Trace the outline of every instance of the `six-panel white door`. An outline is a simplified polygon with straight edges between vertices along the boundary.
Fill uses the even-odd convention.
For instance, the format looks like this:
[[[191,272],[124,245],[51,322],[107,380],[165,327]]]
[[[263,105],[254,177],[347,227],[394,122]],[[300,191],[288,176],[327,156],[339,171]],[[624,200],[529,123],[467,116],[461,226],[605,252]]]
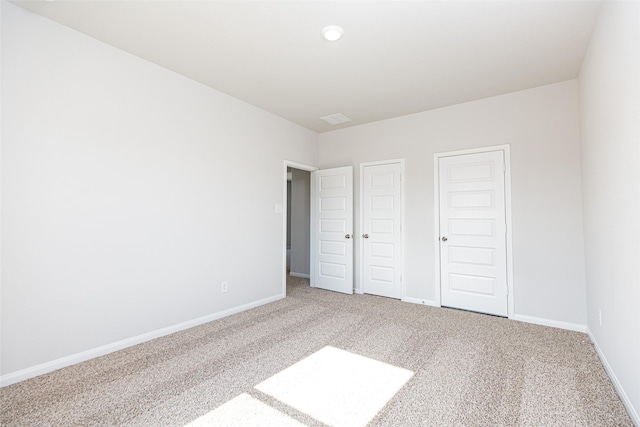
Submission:
[[[363,221],[361,238],[363,239],[363,293],[401,299],[402,295],[401,291],[402,255],[401,247],[402,241],[401,221],[402,221],[401,167],[400,163],[364,166],[363,170],[362,183]]]
[[[353,292],[353,167],[349,166],[333,169],[319,170],[312,173],[312,187],[313,209],[312,217],[313,225],[312,245],[313,257],[311,286],[349,294]]]
[[[502,316],[508,316],[506,252],[505,169],[504,154],[502,150],[482,153],[440,157],[439,163],[440,255],[441,305]]]

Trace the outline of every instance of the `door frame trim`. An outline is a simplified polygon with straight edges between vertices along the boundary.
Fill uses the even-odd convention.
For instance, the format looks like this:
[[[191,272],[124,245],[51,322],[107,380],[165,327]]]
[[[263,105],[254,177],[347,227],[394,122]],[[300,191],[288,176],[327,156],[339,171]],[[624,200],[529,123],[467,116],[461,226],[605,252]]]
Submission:
[[[512,213],[511,206],[511,175],[510,144],[499,145],[453,151],[438,153],[434,153],[434,216],[435,282],[436,286],[435,301],[437,306],[441,307],[441,266],[440,251],[441,247],[439,239],[440,231],[440,198],[439,191],[440,187],[439,178],[439,159],[445,157],[449,157],[468,154],[474,154],[498,151],[503,151],[505,163],[505,210],[506,232],[506,266],[508,295],[507,302],[507,317],[513,320],[515,312],[513,275]]]
[[[405,214],[405,159],[402,158],[388,160],[360,163],[359,178],[360,183],[359,188],[359,219],[357,236],[359,240],[358,251],[359,260],[358,265],[355,293],[364,294],[364,240],[360,237],[363,233],[364,215],[364,168],[370,166],[375,166],[391,164],[399,164],[401,177],[400,181],[401,203],[401,235],[400,256],[401,260],[400,264],[401,284],[401,296],[400,300],[404,301],[406,297],[405,274],[404,275],[405,265],[404,257],[405,251],[405,238],[404,234]]]
[[[288,208],[287,185],[287,170],[289,167],[310,172],[318,170],[318,168],[316,167],[284,159],[283,176],[283,205],[282,219],[283,223],[282,232],[282,263],[281,267],[282,275],[282,289],[281,294],[282,298],[286,297],[286,269],[287,271],[286,262],[287,240],[287,216]],[[313,254],[310,246],[310,267],[313,265]],[[312,220],[310,212],[310,226]],[[310,238],[312,231],[310,227]],[[310,187],[313,185],[310,182]]]

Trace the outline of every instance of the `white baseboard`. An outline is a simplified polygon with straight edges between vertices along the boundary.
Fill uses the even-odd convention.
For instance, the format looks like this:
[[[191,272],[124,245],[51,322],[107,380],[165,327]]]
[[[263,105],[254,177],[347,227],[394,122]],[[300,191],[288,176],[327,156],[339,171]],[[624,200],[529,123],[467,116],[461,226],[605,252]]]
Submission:
[[[633,405],[608,362],[591,331],[587,328],[586,334],[587,333],[605,369],[625,407],[635,426],[640,426],[640,416]]]
[[[0,376],[0,387],[6,386],[16,383],[66,367],[114,352],[129,347],[180,331],[187,329],[260,306],[269,303],[279,300],[286,296],[279,294],[278,295],[260,300],[191,320],[136,336],[105,345],[61,358]]]
[[[411,297],[405,297],[401,299],[403,300],[401,301],[405,302],[424,305],[435,307],[439,307],[441,306],[434,301],[430,300]]]
[[[304,278],[309,279],[310,277],[310,275],[309,274],[293,272],[290,272],[289,274],[290,276]]]
[[[513,318],[513,320],[545,326],[553,327],[573,331],[586,333],[587,329],[586,325],[572,323],[553,320],[548,319],[516,314]]]

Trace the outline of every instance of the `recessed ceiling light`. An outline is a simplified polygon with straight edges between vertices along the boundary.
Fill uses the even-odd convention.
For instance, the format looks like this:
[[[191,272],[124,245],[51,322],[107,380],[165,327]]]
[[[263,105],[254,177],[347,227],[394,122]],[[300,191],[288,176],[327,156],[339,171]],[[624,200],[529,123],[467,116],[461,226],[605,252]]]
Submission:
[[[324,27],[322,30],[322,35],[325,40],[330,41],[335,41],[339,40],[342,36],[344,32],[344,30],[340,27],[336,25],[331,25]]]

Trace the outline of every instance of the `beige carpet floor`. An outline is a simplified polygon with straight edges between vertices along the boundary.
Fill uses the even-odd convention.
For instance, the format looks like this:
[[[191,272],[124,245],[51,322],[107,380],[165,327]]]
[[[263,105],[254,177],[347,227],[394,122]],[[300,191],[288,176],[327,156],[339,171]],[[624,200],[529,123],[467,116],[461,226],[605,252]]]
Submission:
[[[586,335],[457,310],[434,308],[368,295],[348,296],[310,288],[304,279],[290,279],[286,299],[0,389],[0,424],[25,426],[120,425],[143,426],[226,425],[451,426],[629,426],[633,425]]]

